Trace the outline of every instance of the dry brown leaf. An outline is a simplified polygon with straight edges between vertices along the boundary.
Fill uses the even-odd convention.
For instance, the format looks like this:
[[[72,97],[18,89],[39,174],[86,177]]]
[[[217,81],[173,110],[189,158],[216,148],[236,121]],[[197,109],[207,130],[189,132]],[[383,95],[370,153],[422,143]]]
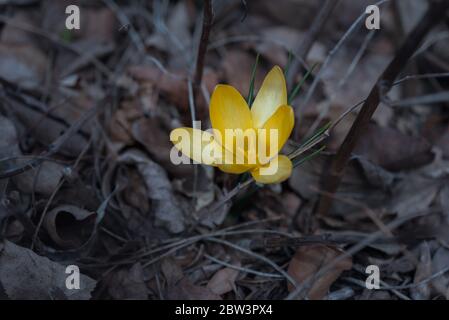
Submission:
[[[148,297],[148,289],[144,281],[144,276],[143,269],[140,263],[135,263],[131,268],[127,269],[122,269],[115,273],[113,275],[109,282],[108,291],[112,298],[118,300],[146,300]]]
[[[255,51],[259,53],[273,65],[287,66],[288,61],[288,51],[296,51],[295,48],[304,40],[304,33],[292,28],[282,26],[263,28],[260,32],[261,37],[267,40],[254,43]],[[311,63],[323,62],[326,56],[326,49],[321,43],[315,42],[311,48],[308,55],[308,62]]]
[[[181,67],[185,67],[186,59],[190,59],[188,49],[191,47],[192,35],[189,29],[191,26],[191,20],[188,13],[188,3],[184,1],[180,1],[169,11],[169,15],[167,23],[167,33],[164,37],[168,43],[168,48],[172,57],[170,60],[171,66]]]
[[[282,196],[281,202],[282,200],[283,207],[288,216],[291,217],[295,216],[302,203],[301,199],[295,194],[291,192],[285,192]]]
[[[295,29],[280,26],[278,27],[274,27],[266,28],[260,31],[262,37],[268,40],[266,41],[262,41],[255,44],[255,50],[268,60],[274,65],[286,66],[288,61],[288,54],[285,48],[289,48],[291,49],[295,48],[296,44],[301,42],[303,35]],[[276,40],[276,44],[270,41],[274,39]]]
[[[143,118],[133,123],[132,128],[132,134],[135,139],[144,146],[154,160],[160,164],[171,174],[179,178],[189,178],[193,177],[193,168],[189,165],[174,165],[170,158],[170,151],[174,145],[168,140],[169,133],[160,126],[161,121],[156,118]]]
[[[10,100],[13,107],[13,111],[20,123],[27,129],[27,133],[31,135],[35,139],[45,145],[49,145],[55,141],[69,128],[61,122],[48,116],[46,111],[39,112],[21,103]],[[76,132],[70,136],[67,140],[57,151],[62,154],[76,157],[80,154],[87,143],[86,137],[80,133]],[[86,122],[82,130],[89,128],[88,124],[92,122]]]
[[[308,27],[313,20],[313,18],[317,11],[317,5],[316,1],[304,0],[280,0],[276,1],[268,0],[259,0],[258,3],[254,8],[257,13],[261,13],[270,17],[277,22],[288,25],[294,28],[304,29]]]
[[[34,89],[43,84],[47,63],[46,57],[40,50],[33,46],[27,45],[22,45],[0,44],[0,73],[3,78],[24,88],[29,89]]]
[[[413,299],[418,300],[428,300],[430,297],[430,283],[425,283],[421,285],[420,282],[428,278],[432,275],[432,265],[430,249],[428,244],[425,240],[420,246],[419,262],[416,268],[414,279],[414,284],[420,284],[420,285],[411,288],[411,295]]]
[[[214,293],[208,288],[205,286],[200,286],[192,284],[188,278],[185,277],[175,285],[169,286],[166,291],[166,298],[169,300],[221,300],[220,296]]]
[[[123,191],[123,201],[130,205],[132,208],[137,208],[143,216],[143,221],[148,217],[144,214],[150,211],[150,205],[147,200],[148,198],[147,193],[145,189],[145,183],[142,176],[138,171],[132,168],[123,174],[127,180],[126,184],[127,184],[126,188]],[[135,223],[142,226],[146,224],[139,219]],[[126,217],[128,219],[132,221],[133,217]]]
[[[73,181],[69,179],[68,180],[70,183],[70,188],[63,188],[58,191],[54,199],[53,203],[62,203],[72,205],[77,205],[82,204],[83,208],[90,211],[94,211],[100,207],[101,202],[97,195],[93,186],[85,183],[80,179]]]
[[[449,185],[445,185],[440,191],[440,204],[443,210],[443,214],[446,219],[446,220],[449,224]]]
[[[18,11],[11,19],[11,23],[5,24],[0,35],[0,42],[6,44],[14,44],[29,45],[31,41],[36,40],[33,39],[33,35],[26,31],[19,28],[14,27],[13,24],[24,24],[37,27],[38,26],[31,12],[23,11]]]
[[[118,25],[116,17],[114,13],[110,9],[106,8],[102,8],[98,9],[94,8],[83,8],[83,17],[81,20],[80,32],[83,39],[87,39],[90,41],[95,42],[112,43],[114,40],[114,38],[117,34]]]
[[[18,137],[16,129],[12,121],[7,118],[0,115],[0,158],[15,156],[21,153],[18,146]],[[0,167],[0,169],[5,169],[7,168]]]
[[[226,79],[226,83],[235,87],[245,98],[248,93],[251,80],[251,75],[253,66],[256,60],[255,56],[254,56],[247,52],[240,50],[228,50],[221,63],[221,67],[224,71],[224,74]],[[256,74],[255,81],[255,93],[260,86],[264,78],[265,74],[263,69],[260,64]]]
[[[332,104],[344,107],[346,109],[366,98],[371,89],[375,84],[381,72],[389,61],[389,57],[378,54],[374,54],[365,56],[349,76],[346,76],[356,54],[357,50],[341,49],[334,57],[331,63],[323,70],[322,77],[325,92],[328,98],[332,100]],[[346,83],[341,83],[344,78]]]
[[[209,281],[207,287],[213,292],[219,295],[222,295],[231,291],[232,291],[235,286],[235,282],[239,274],[238,270],[230,268],[223,268],[216,272],[213,276]],[[240,266],[240,263],[235,263],[236,266]]]
[[[148,82],[154,84],[160,91],[163,96],[170,102],[174,104],[187,116],[187,120],[191,121],[188,111],[189,110],[188,91],[186,72],[172,72],[170,73],[164,72],[155,66],[134,66],[127,69],[132,78],[140,82]],[[202,81],[209,93],[211,93],[218,82],[218,77],[216,73],[210,69],[205,68]],[[208,113],[208,107],[205,102],[202,93],[198,91],[198,94],[195,98],[195,103],[199,118],[204,118]]]
[[[190,30],[193,19],[189,12],[189,3],[181,0],[168,11],[166,30],[159,30],[153,33],[145,40],[145,44],[150,47],[153,47],[161,51],[169,53],[170,57],[169,62],[172,67],[180,68],[184,68],[187,60],[191,59],[190,50],[192,43],[192,35]]]
[[[117,151],[124,146],[129,146],[135,143],[132,134],[132,126],[134,122],[140,119],[144,118],[144,114],[143,110],[140,106],[139,102],[136,99],[132,98],[130,99],[126,99],[121,102],[120,107],[113,115],[111,119],[107,125],[108,133],[110,137],[114,144],[118,146]]]
[[[25,229],[21,223],[17,220],[14,220],[8,224],[4,234],[5,239],[7,239],[13,242],[17,242],[21,240],[23,236]],[[1,224],[1,220],[5,217],[1,215],[7,213],[0,209],[0,222]]]
[[[435,253],[432,258],[432,274],[438,273],[449,266],[449,250],[441,246]],[[432,282],[433,288],[447,299],[449,299],[449,276],[445,275],[435,278]]]
[[[13,179],[16,184],[21,191],[28,193],[36,192],[46,196],[50,196],[53,193],[61,179],[64,175],[64,168],[65,167],[55,162],[48,161],[41,163],[37,168],[29,170],[21,174],[14,177]],[[20,163],[23,161],[18,161],[15,163]],[[24,160],[29,162],[29,159]]]
[[[126,186],[118,197],[118,204],[128,231],[133,239],[148,239],[147,241],[151,241],[150,239],[160,239],[165,237],[168,235],[167,231],[163,228],[158,227],[154,225],[154,212],[151,201],[148,197],[148,191],[145,183],[144,178],[137,168],[131,167],[119,171],[114,182],[117,185]]]
[[[387,206],[387,210],[402,216],[415,214],[426,211],[437,196],[439,190],[440,184],[439,180],[430,179],[417,175],[410,174],[404,177],[393,189],[393,197]]]
[[[65,267],[46,258],[38,255],[26,248],[21,247],[9,241],[4,241],[0,246],[0,281],[4,288],[7,295],[12,299],[38,300],[55,298],[52,294],[55,290],[62,291],[67,299],[74,300],[90,300],[92,291],[96,285],[96,281],[84,275],[80,275],[80,290],[71,290],[66,287],[66,280],[67,276]]]
[[[228,203],[223,204],[221,207],[215,210],[211,210],[214,206],[215,202],[213,201],[214,197],[213,186],[209,186],[209,192],[207,189],[203,191],[196,192],[196,196],[200,197],[196,207],[202,209],[198,211],[199,222],[203,225],[210,228],[215,228],[223,223],[229,211],[230,207]],[[225,195],[217,189],[216,201],[218,202],[222,200]],[[190,183],[189,189],[192,190],[192,183]],[[212,184],[212,180],[208,182]],[[204,187],[208,185],[203,184]],[[208,204],[205,207],[204,204]],[[203,203],[198,203],[201,201]],[[198,175],[201,177],[201,174]],[[201,170],[198,171],[201,172]],[[198,205],[201,204],[201,206]]]
[[[136,165],[136,166],[143,178],[147,189],[147,195],[152,203],[152,210],[154,213],[154,222],[156,226],[164,227],[169,231],[173,233],[181,233],[185,228],[185,216],[174,194],[171,183],[162,167],[148,158],[147,156],[137,149],[132,149],[123,154],[119,158],[119,162],[122,162]]]
[[[306,246],[302,246],[298,248],[288,267],[288,274],[292,276],[300,285],[310,277],[314,276],[319,270],[341,255],[343,252],[335,248],[323,245],[310,245]],[[338,278],[343,271],[348,270],[352,268],[352,257],[347,257],[340,261],[327,272],[323,275],[313,281],[307,296],[312,300],[318,300],[325,297],[330,287]],[[293,286],[289,284],[288,287],[289,291],[293,291]]]
[[[436,146],[440,148],[442,150],[444,158],[449,159],[449,126],[445,131],[443,135],[440,137],[436,143]]]
[[[387,173],[383,173],[380,168],[375,170],[366,166],[361,164],[359,159],[352,159],[346,167],[337,195],[337,200],[340,196],[345,199],[350,199],[360,205],[356,205],[342,201],[333,201],[333,203],[331,211],[333,215],[340,215],[346,219],[349,213],[356,212],[361,212],[361,205],[371,208],[376,208],[382,205],[391,198],[389,191],[390,187],[388,183],[391,179]],[[307,161],[293,170],[291,178],[289,180],[289,185],[304,198],[309,199],[315,199],[320,195],[319,190],[321,190],[321,177],[325,176],[331,160],[330,156],[323,156],[315,157],[312,161]],[[362,212],[365,219],[367,215]],[[371,171],[366,172],[367,168]]]
[[[82,91],[73,91],[71,97],[70,102],[52,101],[48,107],[51,111],[51,114],[53,117],[63,119],[67,124],[71,125],[75,123],[90,109],[95,107],[95,100],[86,93]],[[89,126],[85,126],[82,131],[87,134],[88,130],[85,129]],[[96,90],[95,86],[90,86],[89,89],[93,91]],[[89,124],[92,124],[92,121],[87,120]]]
[[[356,157],[355,160],[361,167],[364,175],[371,186],[378,187],[384,190],[389,190],[393,184],[396,175],[386,170],[363,157]]]
[[[44,226],[52,240],[59,246],[63,248],[80,248],[90,237],[94,228],[94,220],[96,216],[96,213],[91,211],[85,210],[73,205],[62,205],[53,209],[46,214],[44,222]]]
[[[365,131],[360,139],[361,143],[358,144],[354,152],[381,166],[390,171],[405,170],[418,167],[430,163],[433,159],[433,155],[431,152],[431,145],[423,138],[408,136],[392,128],[385,128],[372,124]]]
[[[161,270],[166,280],[167,284],[167,286],[172,286],[179,282],[184,276],[182,269],[176,260],[172,257],[168,257],[164,259],[163,259],[161,263]]]

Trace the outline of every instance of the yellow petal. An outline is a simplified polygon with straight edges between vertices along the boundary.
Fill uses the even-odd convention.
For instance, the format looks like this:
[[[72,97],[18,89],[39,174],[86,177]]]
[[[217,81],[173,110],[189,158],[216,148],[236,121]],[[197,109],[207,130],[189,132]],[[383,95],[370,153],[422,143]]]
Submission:
[[[231,86],[225,85],[217,85],[211,97],[210,106],[210,119],[213,128],[219,131],[221,137],[217,136],[218,141],[222,146],[226,146],[224,141],[225,137],[226,129],[241,129],[244,131],[247,129],[252,128],[251,112],[245,100],[237,90]]]
[[[287,89],[284,75],[280,67],[275,66],[266,76],[260,89],[255,99],[251,109],[253,124],[255,128],[261,128],[268,119],[274,114],[278,107],[287,104]]]
[[[258,131],[258,156],[261,163],[267,163],[269,159],[273,158],[283,147],[290,135],[294,126],[294,113],[292,107],[286,105],[282,105],[277,110],[265,123],[262,129]]]
[[[284,155],[279,155],[273,159],[268,165],[254,169],[251,173],[256,182],[264,184],[279,183],[289,178],[291,174],[292,170],[292,163],[288,157]]]
[[[240,152],[233,153],[222,147],[223,157],[218,164],[219,169],[227,173],[238,174],[245,172],[252,169],[256,167],[256,162],[250,164],[246,155]]]
[[[222,164],[217,167],[222,171],[227,173],[236,174],[240,174],[250,170],[250,167],[244,165],[234,164]]]
[[[171,131],[170,135],[170,139],[174,144],[174,146],[186,156],[199,163],[211,165],[217,165],[223,157],[223,151],[221,145],[216,141],[214,136],[211,133],[197,129],[185,127],[181,127]]]

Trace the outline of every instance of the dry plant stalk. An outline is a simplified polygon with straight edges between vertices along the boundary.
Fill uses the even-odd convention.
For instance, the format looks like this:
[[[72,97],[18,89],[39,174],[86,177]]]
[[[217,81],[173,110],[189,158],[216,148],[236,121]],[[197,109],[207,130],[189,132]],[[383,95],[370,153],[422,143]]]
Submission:
[[[214,15],[212,5],[212,0],[205,0],[204,3],[203,20],[202,31],[198,51],[196,63],[196,68],[194,78],[194,84],[196,88],[199,88],[201,84],[203,74],[204,64],[205,57],[209,40],[210,31],[212,27],[213,19]]]

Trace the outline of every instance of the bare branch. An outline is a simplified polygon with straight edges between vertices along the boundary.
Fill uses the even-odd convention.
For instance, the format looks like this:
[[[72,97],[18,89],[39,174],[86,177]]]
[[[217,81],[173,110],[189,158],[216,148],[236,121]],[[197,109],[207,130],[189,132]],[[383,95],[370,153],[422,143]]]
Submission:
[[[209,40],[209,36],[213,21],[213,15],[212,0],[204,0],[203,23],[201,36],[198,51],[196,63],[196,67],[195,74],[193,80],[196,88],[200,87],[202,79],[204,66],[204,62]]]

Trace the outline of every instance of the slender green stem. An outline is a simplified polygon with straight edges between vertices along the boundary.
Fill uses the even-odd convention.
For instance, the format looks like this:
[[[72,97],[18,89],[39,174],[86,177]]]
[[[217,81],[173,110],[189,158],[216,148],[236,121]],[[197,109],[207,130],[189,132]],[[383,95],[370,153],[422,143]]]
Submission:
[[[293,159],[292,164],[293,162],[293,167],[296,167],[313,158],[323,151],[326,147],[327,146],[323,146],[313,152],[309,155],[303,158],[299,159]]]
[[[257,68],[259,61],[260,54],[258,53],[256,57],[256,60],[253,66],[250,83],[249,91],[247,101],[250,108],[251,108],[252,103],[254,96],[254,89],[255,77]]]

